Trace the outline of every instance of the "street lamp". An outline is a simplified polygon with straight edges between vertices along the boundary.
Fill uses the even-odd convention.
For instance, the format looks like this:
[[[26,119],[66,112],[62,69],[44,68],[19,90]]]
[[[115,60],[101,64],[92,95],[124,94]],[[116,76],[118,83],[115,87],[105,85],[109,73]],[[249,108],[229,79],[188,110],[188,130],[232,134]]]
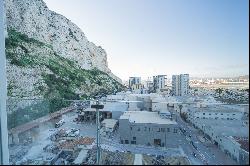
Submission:
[[[104,107],[104,105],[100,105],[99,102],[99,100],[96,100],[96,104],[95,105],[91,105],[91,108],[95,108],[96,110],[96,118],[97,134],[97,165],[100,165],[100,120],[99,109],[103,109]]]

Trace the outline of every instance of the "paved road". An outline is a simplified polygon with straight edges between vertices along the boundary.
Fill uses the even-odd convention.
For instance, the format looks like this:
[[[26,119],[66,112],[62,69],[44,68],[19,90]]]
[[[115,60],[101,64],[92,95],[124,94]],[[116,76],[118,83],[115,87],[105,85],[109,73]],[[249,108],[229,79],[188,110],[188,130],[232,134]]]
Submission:
[[[237,163],[233,160],[227,156],[215,145],[211,143],[201,143],[197,137],[199,134],[202,138],[203,136],[199,131],[199,130],[194,128],[191,124],[184,122],[178,113],[175,112],[176,114],[174,118],[176,119],[181,128],[186,130],[186,132],[184,132],[183,136],[190,142],[192,141],[195,146],[197,149],[194,148],[194,146],[192,146],[192,150],[198,155],[197,158],[199,158],[202,162],[204,164],[208,164],[223,165],[228,164],[233,165],[231,164],[237,165]],[[189,146],[182,146],[185,152],[190,153],[190,148],[187,147]],[[175,111],[171,108],[170,111],[173,112]]]
[[[178,148],[170,148],[154,147],[139,145],[121,144],[120,144],[115,141],[102,137],[101,140],[101,146],[104,150],[105,149],[112,151],[121,151],[125,152],[126,151],[130,151],[131,153],[140,154],[160,155],[167,156],[183,156],[180,149]]]

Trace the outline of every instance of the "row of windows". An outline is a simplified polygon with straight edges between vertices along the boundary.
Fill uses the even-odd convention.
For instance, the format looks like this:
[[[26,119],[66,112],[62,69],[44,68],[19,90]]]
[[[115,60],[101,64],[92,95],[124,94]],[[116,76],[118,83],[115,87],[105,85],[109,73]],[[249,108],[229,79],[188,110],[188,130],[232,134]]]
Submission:
[[[203,113],[203,115],[206,115],[206,113]],[[218,113],[215,113],[215,115],[218,115]],[[234,116],[236,114],[231,114]],[[211,115],[211,113],[207,114],[210,115]],[[230,114],[227,114],[228,117]],[[223,115],[223,113],[220,114]]]
[[[129,140],[121,140],[121,144],[129,144]],[[131,141],[131,144],[136,144],[136,141],[132,140],[134,141]]]
[[[135,130],[140,131],[149,131],[149,132],[154,130],[149,127],[144,127],[144,129],[142,129],[139,127]],[[167,129],[167,133],[168,132],[171,132],[171,130],[172,129],[168,128],[164,129],[166,128],[156,128],[158,129],[155,131],[160,132],[166,132],[166,129]],[[173,131],[175,133],[177,133],[178,129],[176,128],[174,128]],[[133,127],[130,127],[131,132],[133,129]]]
[[[225,120],[223,119],[228,120],[236,120],[236,118],[219,118],[221,117],[209,118],[203,117],[200,119],[218,119]],[[199,117],[195,117],[198,119],[199,119]]]

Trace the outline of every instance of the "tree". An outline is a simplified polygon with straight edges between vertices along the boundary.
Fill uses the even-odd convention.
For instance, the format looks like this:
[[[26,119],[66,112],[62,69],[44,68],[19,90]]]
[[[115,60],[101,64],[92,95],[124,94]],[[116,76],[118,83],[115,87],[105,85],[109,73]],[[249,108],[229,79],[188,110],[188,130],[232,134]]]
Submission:
[[[179,105],[180,112],[180,114],[183,107],[183,105]]]

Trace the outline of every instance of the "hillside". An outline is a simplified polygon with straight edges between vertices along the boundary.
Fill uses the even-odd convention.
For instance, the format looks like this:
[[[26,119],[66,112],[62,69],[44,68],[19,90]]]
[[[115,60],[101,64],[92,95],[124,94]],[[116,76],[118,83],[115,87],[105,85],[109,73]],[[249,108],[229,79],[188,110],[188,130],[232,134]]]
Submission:
[[[88,41],[85,35],[80,28],[65,17],[61,15],[49,10],[45,3],[41,0],[5,0],[6,17],[6,43],[7,65],[8,96],[12,98],[47,99],[57,98],[60,99],[85,99],[100,94],[109,94],[124,89],[120,79],[114,75],[108,67],[107,56],[105,50],[91,42]]]
[[[84,99],[90,96],[103,93],[107,94],[122,90],[122,85],[107,74],[95,68],[90,70],[82,69],[73,61],[60,56],[54,51],[52,46],[31,38],[24,34],[20,33],[13,29],[8,29],[8,37],[6,40],[6,54],[8,63],[7,67],[8,77],[8,95],[17,98],[27,98],[31,97],[42,98],[52,98],[75,99]]]

